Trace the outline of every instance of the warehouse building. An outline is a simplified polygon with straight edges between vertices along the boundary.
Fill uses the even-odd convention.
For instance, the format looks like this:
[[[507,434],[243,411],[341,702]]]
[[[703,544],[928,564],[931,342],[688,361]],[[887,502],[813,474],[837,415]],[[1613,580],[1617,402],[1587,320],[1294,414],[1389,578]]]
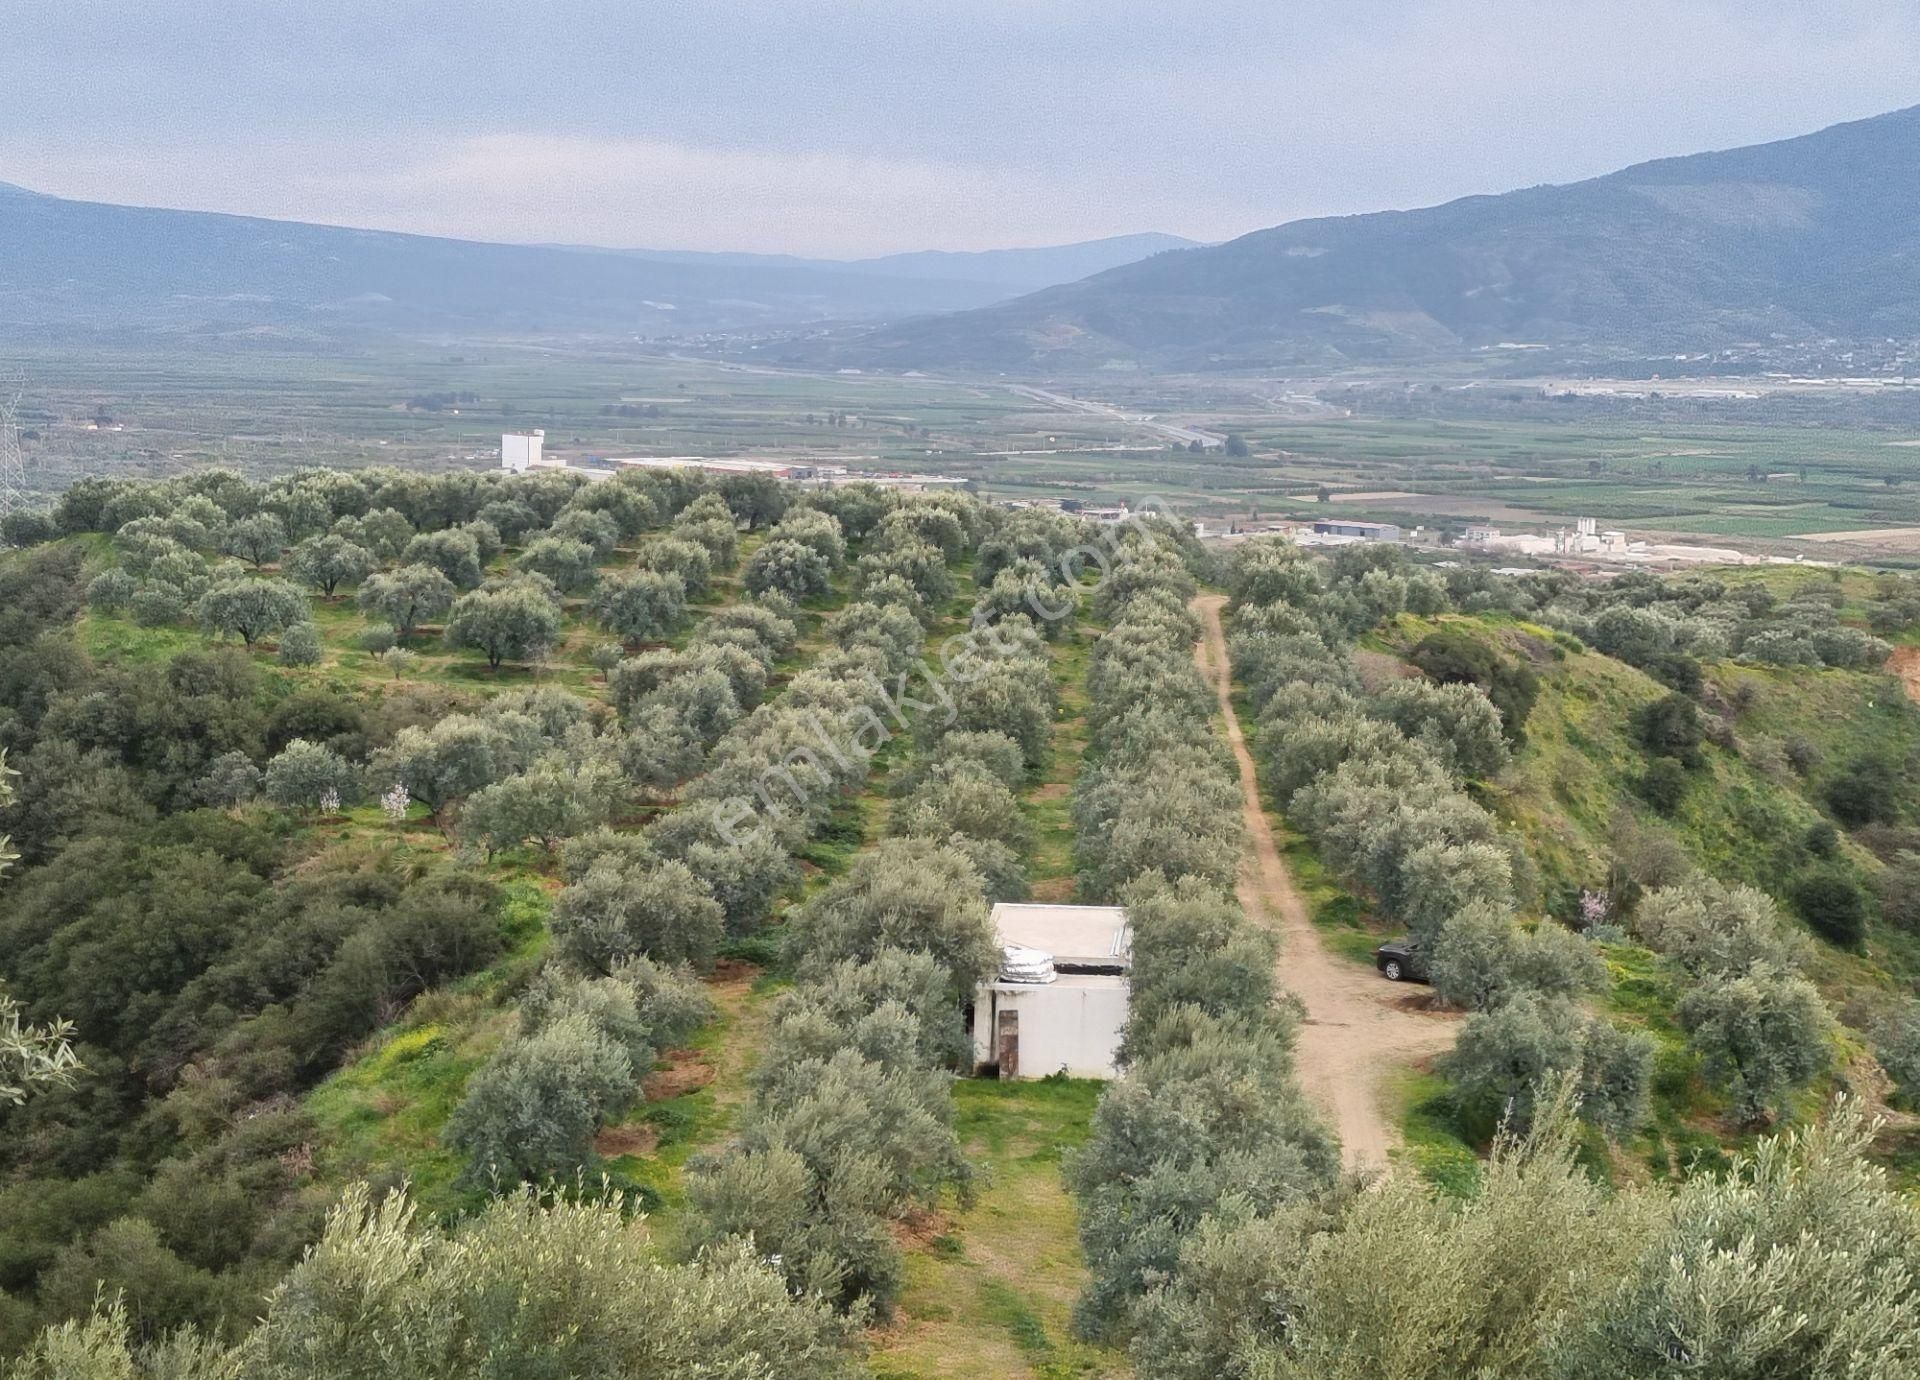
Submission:
[[[1398,542],[1402,540],[1402,529],[1395,524],[1352,520],[1328,519],[1313,521],[1312,532],[1317,535],[1354,538],[1363,541],[1386,542]]]

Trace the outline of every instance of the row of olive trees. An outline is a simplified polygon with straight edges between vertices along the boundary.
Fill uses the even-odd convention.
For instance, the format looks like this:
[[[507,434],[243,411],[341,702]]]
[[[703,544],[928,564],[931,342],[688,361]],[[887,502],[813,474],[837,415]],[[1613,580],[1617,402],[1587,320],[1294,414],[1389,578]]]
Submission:
[[[658,640],[685,625],[688,600],[704,593],[716,568],[732,567],[737,558],[737,522],[783,509],[791,497],[783,486],[742,486],[731,476],[713,493],[686,476],[649,472],[597,483],[569,473],[442,477],[431,482],[378,470],[351,475],[309,471],[259,487],[213,470],[155,484],[102,480],[64,498],[44,532],[99,530],[115,533],[121,561],[95,578],[88,595],[94,607],[158,626],[195,614],[210,632],[237,635],[247,642],[282,633],[282,659],[298,665],[317,660],[320,652],[299,587],[327,597],[356,586],[361,607],[381,621],[367,641],[407,639],[423,624],[446,620],[449,642],[482,651],[492,664],[541,655],[558,637],[561,598],[584,593],[596,618],[624,642]],[[601,577],[611,554],[672,516],[671,531],[640,545],[633,568]],[[512,580],[485,581],[485,569],[508,546],[516,546]],[[262,567],[277,562],[284,579],[257,578]],[[812,511],[816,523],[836,520]]]
[[[695,973],[710,963],[729,926],[755,925],[788,873],[784,865],[763,879],[722,864],[694,873],[702,858],[685,856],[667,828],[655,838],[614,834],[604,827],[635,791],[666,791],[698,770],[704,751],[760,701],[776,660],[793,647],[799,630],[775,608],[745,603],[715,615],[683,653],[656,653],[648,686],[632,661],[613,668],[614,711],[554,688],[497,695],[480,708],[404,729],[364,765],[350,763],[324,745],[296,739],[251,780],[246,762],[217,763],[231,803],[256,788],[283,807],[338,807],[366,788],[397,816],[417,801],[487,852],[533,840],[552,847],[568,840],[562,870],[566,883],[552,914],[553,961],[541,987],[521,1005],[521,1028],[472,1079],[445,1135],[468,1156],[473,1180],[541,1180],[571,1173],[592,1160],[592,1140],[602,1125],[627,1111],[654,1059],[705,1019],[708,1007]],[[683,507],[675,529],[710,571],[712,555],[734,555],[733,518],[714,495]],[[464,602],[494,592],[534,591],[548,609],[558,606],[551,580],[524,568],[454,601],[450,628],[462,620]]]
[[[370,785],[402,812],[417,799],[490,847],[533,837],[566,844],[549,963],[521,1004],[519,1028],[473,1079],[446,1132],[479,1182],[562,1177],[592,1160],[594,1135],[632,1103],[647,1067],[709,1015],[698,976],[727,932],[755,928],[796,873],[791,854],[826,828],[834,798],[863,779],[873,743],[821,741],[822,724],[880,720],[888,702],[882,677],[912,664],[951,579],[945,563],[979,532],[981,517],[968,503],[908,505],[855,491],[786,527],[793,540],[827,540],[847,515],[866,536],[865,596],[833,621],[834,648],[763,703],[774,666],[799,638],[791,607],[776,591],[712,618],[682,652],[650,654],[611,665],[611,711],[558,691],[521,692],[404,732],[365,767],[301,739],[259,771],[246,761],[222,761],[219,784],[236,799],[263,789],[286,804],[327,805]],[[814,1199],[791,1173],[836,1175],[854,1232],[891,1251],[885,1217],[966,1177],[951,1135],[943,1072],[956,1056],[959,999],[993,961],[977,865],[965,849],[916,837],[894,840],[872,865],[879,894],[865,906],[891,942],[870,954],[855,901],[832,916],[824,899],[809,962],[858,964],[859,975],[809,983],[817,1009],[782,1021],[781,1057],[769,1061],[743,1142],[760,1144],[751,1169],[773,1174],[776,1192],[756,1178],[742,1215],[729,1220],[715,1187],[712,1236],[776,1240],[783,1222],[818,1230]],[[547,1362],[590,1339],[597,1364],[633,1374],[676,1373],[706,1363],[731,1373],[836,1374],[840,1359],[816,1340],[841,1341],[814,1303],[791,1305],[786,1351],[751,1349],[779,1320],[770,1311],[703,1355],[674,1348],[670,1291],[629,1289],[617,1302],[633,1311],[620,1338],[578,1300],[529,1321],[511,1310],[470,1311],[453,1297],[434,1302],[437,1329],[372,1343],[409,1374],[465,1373],[516,1354],[515,1342],[552,1323]],[[675,1280],[704,1281],[719,1261],[751,1275],[709,1287],[699,1301],[711,1328],[729,1328],[763,1269],[740,1247],[704,1254]],[[111,1367],[125,1339],[111,1317],[46,1340],[46,1365],[97,1356]],[[732,553],[735,518],[727,507],[693,499],[669,539]],[[677,788],[682,803],[640,836],[595,827],[634,788],[663,795]],[[390,1268],[362,1283],[358,1326],[407,1292],[403,1278]],[[905,922],[888,887],[897,874],[919,879],[926,904],[954,919]],[[692,741],[675,769],[657,766],[654,737]],[[550,575],[523,567],[498,585],[552,589]],[[825,1165],[823,1158],[856,1141],[869,1153],[864,1165]],[[516,1223],[538,1247],[571,1250],[572,1242],[543,1238],[543,1218]],[[300,1364],[357,1364],[352,1346]],[[742,832],[735,807],[744,799],[763,827]],[[435,1343],[463,1331],[475,1339],[443,1355]],[[825,1288],[835,1254],[803,1277]],[[850,1027],[846,1039],[820,1033],[823,1016]],[[903,1004],[924,1035],[890,1019]],[[658,1334],[653,1350],[639,1356],[635,1339]],[[650,764],[645,775],[623,770],[636,757]],[[845,1001],[865,981],[875,996]]]
[[[646,1226],[618,1197],[552,1200],[529,1189],[504,1195],[450,1229],[420,1219],[403,1189],[378,1198],[363,1186],[351,1189],[328,1216],[320,1240],[271,1294],[259,1316],[231,1342],[184,1330],[149,1346],[137,1342],[135,1322],[115,1300],[102,1300],[90,1318],[47,1330],[8,1373],[22,1380],[360,1380],[375,1376],[462,1380],[477,1376],[619,1376],[629,1380],[674,1380],[691,1375],[780,1376],[795,1380],[853,1380],[852,1329],[820,1300],[792,1295],[779,1275],[741,1246],[709,1252],[686,1264],[663,1264]]]
[[[1236,780],[1213,721],[1215,700],[1193,660],[1200,627],[1188,604],[1195,585],[1171,545],[1142,532],[1124,541],[1095,601],[1109,628],[1095,648],[1087,681],[1092,754],[1078,784],[1073,807],[1083,889],[1126,906],[1132,937],[1129,1012],[1119,1056],[1125,1071],[1099,1101],[1089,1141],[1068,1163],[1090,1277],[1075,1323],[1086,1336],[1125,1336],[1136,1301],[1177,1266],[1184,1241],[1218,1213],[1268,1211],[1326,1187],[1338,1171],[1338,1146],[1302,1098],[1293,1076],[1294,1011],[1275,1000],[1273,936],[1250,925],[1232,893],[1244,836]]]
[[[886,1311],[900,1288],[902,1263],[890,1224],[968,1188],[972,1177],[953,1131],[949,1085],[971,1046],[962,1025],[963,1004],[999,962],[980,873],[960,841],[894,837],[880,842],[792,915],[787,941],[797,983],[777,1007],[767,1053],[754,1076],[754,1094],[733,1142],[696,1165],[689,1187],[696,1210],[695,1241],[712,1248],[743,1241],[782,1271],[793,1291],[859,1314]]]
[[[1046,659],[1028,628],[1028,639],[999,639],[986,649],[992,659],[953,678],[951,717],[932,715],[919,726],[920,750],[891,812],[888,834],[790,917],[786,948],[797,979],[776,1009],[767,1053],[754,1075],[752,1102],[732,1143],[696,1165],[689,1189],[696,1209],[695,1241],[712,1249],[744,1241],[783,1272],[793,1291],[859,1316],[888,1311],[903,1281],[894,1223],[969,1187],[972,1176],[953,1132],[949,1082],[971,1055],[962,1012],[976,985],[993,973],[999,959],[986,901],[1025,891],[1020,852],[1027,843],[1014,792],[1027,774],[1021,742],[959,713],[975,683],[993,667]],[[920,658],[923,630],[916,614],[936,606],[873,595],[874,584],[905,577],[882,575],[862,583],[866,592],[827,622],[846,671],[904,678]],[[862,558],[921,549],[941,562],[962,550],[935,509],[911,524],[898,509],[871,526]],[[822,523],[798,527],[791,513],[772,534],[797,546],[835,534]],[[739,778],[729,760],[718,765],[731,787]]]
[[[1136,1372],[1163,1380],[1454,1380],[1609,1380],[1613,1377],[1897,1376],[1909,1373],[1920,1324],[1920,1215],[1871,1160],[1872,1127],[1844,1106],[1826,1124],[1762,1142],[1725,1175],[1699,1174],[1675,1190],[1639,1183],[1616,1189],[1596,1182],[1579,1161],[1573,1091],[1562,1082],[1547,1091],[1529,1135],[1501,1138],[1466,1196],[1447,1196],[1412,1173],[1396,1172],[1363,1192],[1350,1185],[1267,1212],[1222,1213],[1188,1239],[1175,1270],[1139,1306],[1133,1356]]]
[[[795,855],[829,828],[835,803],[864,782],[876,743],[835,727],[880,721],[884,675],[917,656],[925,634],[910,613],[886,618],[890,605],[855,601],[828,623],[835,645],[768,697],[773,668],[800,638],[792,602],[771,587],[752,600],[711,615],[683,650],[656,650],[613,663],[607,680],[617,725],[558,724],[583,750],[577,758],[553,762],[554,782],[590,783],[589,756],[612,760],[619,785],[677,799],[677,804],[642,834],[585,833],[568,842],[550,926],[555,980],[588,985],[597,995],[588,1011],[522,1012],[522,1029],[470,1083],[466,1100],[448,1128],[449,1141],[470,1155],[470,1175],[541,1179],[591,1164],[594,1135],[627,1111],[653,1055],[684,1032],[684,1022],[664,1037],[646,1005],[658,995],[644,982],[627,1000],[616,993],[635,986],[635,964],[677,979],[665,992],[675,1010],[686,1014],[685,985],[712,964],[723,942],[757,931],[797,874]],[[682,510],[674,531],[709,549],[733,520],[705,496]],[[837,538],[836,517],[792,508],[773,528]],[[462,815],[492,821],[487,790],[472,795]],[[500,781],[491,791],[539,790],[535,772]]]
[[[757,847],[732,847],[708,828],[726,763],[755,760],[802,711],[795,707],[840,692],[840,678],[820,664],[794,677],[779,701],[763,702],[775,665],[799,640],[787,603],[771,596],[714,613],[683,650],[659,650],[616,662],[607,675],[613,715],[563,712],[550,691],[548,724],[572,750],[477,789],[469,788],[460,826],[471,837],[495,845],[529,836],[564,840],[561,889],[552,912],[548,983],[520,1005],[520,1029],[473,1078],[445,1133],[448,1142],[469,1156],[469,1178],[539,1181],[568,1176],[594,1160],[593,1140],[603,1126],[629,1112],[645,1072],[710,1014],[697,974],[711,967],[722,943],[762,926],[774,899],[795,876],[788,848],[771,835]],[[607,830],[600,785],[610,805],[636,790],[658,796],[678,790],[685,803],[640,835]],[[732,523],[701,499],[684,510],[677,532],[710,525],[696,549],[718,547],[718,527]],[[827,800],[851,780],[816,782]],[[419,734],[428,738],[448,732],[445,719]]]
[[[1095,595],[1095,613],[1110,625],[1094,649],[1087,677],[1090,758],[1076,785],[1072,806],[1080,887],[1091,900],[1113,899],[1136,878],[1152,870],[1172,881],[1194,876],[1225,892],[1233,887],[1243,842],[1239,795],[1233,765],[1212,721],[1215,700],[1193,660],[1200,624],[1188,605],[1195,585],[1176,552],[1143,532],[1124,540],[1116,566]]]
[[[1437,992],[1471,1012],[1446,1066],[1463,1101],[1489,1126],[1511,1112],[1524,1125],[1540,1077],[1552,1071],[1580,1071],[1583,1115],[1612,1134],[1628,1134],[1644,1119],[1653,1052],[1650,1040],[1586,1013],[1580,999],[1606,984],[1605,963],[1589,941],[1550,921],[1528,930],[1517,920],[1525,860],[1463,786],[1499,772],[1509,754],[1500,713],[1477,686],[1405,681],[1366,695],[1346,653],[1347,639],[1357,631],[1354,607],[1390,614],[1393,601],[1374,602],[1387,568],[1354,556],[1335,562],[1327,577],[1296,548],[1278,542],[1251,544],[1236,569],[1234,662],[1257,710],[1265,782],[1335,871],[1371,896],[1378,910],[1403,925],[1426,953]]]
[[[1272,935],[1251,925],[1233,896],[1197,875],[1173,882],[1150,870],[1121,892],[1132,930],[1130,1005],[1121,1053],[1125,1073],[1101,1096],[1087,1143],[1068,1162],[1067,1179],[1079,1206],[1079,1231],[1090,1279],[1076,1310],[1076,1327],[1086,1335],[1115,1341],[1131,1332],[1138,1300],[1177,1270],[1186,1241],[1218,1218],[1273,1211],[1329,1190],[1339,1171],[1338,1143],[1299,1091],[1292,1062],[1297,1008],[1276,998]]]

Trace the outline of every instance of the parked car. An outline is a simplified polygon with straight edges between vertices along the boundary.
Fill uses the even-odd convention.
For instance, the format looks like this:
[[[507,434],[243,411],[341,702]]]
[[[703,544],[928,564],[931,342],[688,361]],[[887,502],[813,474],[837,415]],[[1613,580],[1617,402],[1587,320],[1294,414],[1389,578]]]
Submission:
[[[1383,943],[1374,952],[1376,967],[1389,981],[1409,980],[1424,983],[1429,981],[1429,973],[1425,957],[1417,941],[1406,939]]]

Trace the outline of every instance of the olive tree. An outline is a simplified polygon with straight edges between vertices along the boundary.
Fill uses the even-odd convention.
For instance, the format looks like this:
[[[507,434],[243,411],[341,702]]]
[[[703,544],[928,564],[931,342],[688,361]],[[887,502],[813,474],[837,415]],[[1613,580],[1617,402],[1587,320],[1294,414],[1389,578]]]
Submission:
[[[366,772],[372,788],[382,791],[395,784],[405,786],[411,798],[423,803],[436,815],[452,801],[464,798],[523,767],[516,744],[498,724],[471,715],[453,714],[425,726],[409,725],[373,755]]]
[[[850,605],[828,621],[827,632],[841,648],[872,647],[880,651],[889,669],[897,672],[910,666],[919,655],[924,641],[924,632],[912,610],[897,604],[876,604],[863,599]]]
[[[277,558],[287,546],[287,533],[279,518],[267,513],[256,513],[235,521],[228,526],[221,548],[228,553],[246,560],[257,569]]]
[[[496,1175],[535,1182],[569,1176],[592,1159],[592,1139],[609,1118],[625,1110],[637,1095],[639,1077],[628,1051],[584,1014],[571,1012],[513,1040],[470,1079],[466,1095],[446,1125],[445,1142],[470,1157],[469,1179],[476,1184],[490,1183]]]
[[[1642,898],[1633,915],[1634,932],[1691,978],[1741,975],[1763,966],[1783,973],[1797,970],[1806,942],[1785,927],[1772,898],[1751,887],[1723,885],[1703,879],[1651,890]]]
[[[452,530],[419,533],[407,542],[401,557],[402,565],[425,565],[436,569],[459,589],[472,589],[481,583],[482,569],[478,544],[473,534]]]
[[[254,578],[242,576],[215,582],[200,599],[196,610],[201,624],[214,635],[230,633],[239,635],[249,648],[259,638],[306,619],[309,609],[306,597],[284,581]]]
[[[595,615],[612,632],[629,641],[657,640],[670,634],[685,622],[687,589],[678,575],[650,570],[637,570],[610,577],[601,583],[593,602]]]
[[[1112,1336],[1135,1300],[1176,1266],[1183,1241],[1210,1212],[1230,1204],[1265,1212],[1331,1187],[1339,1168],[1338,1147],[1292,1081],[1290,1044],[1284,1028],[1174,1010],[1138,1043],[1148,1052],[1134,1063],[1128,1077],[1111,1085],[1096,1108],[1089,1140],[1067,1161],[1066,1174],[1079,1206],[1079,1231],[1091,1279],[1075,1314],[1078,1329],[1091,1336]]]
[[[623,864],[608,859],[594,864],[576,881],[561,891],[555,902],[550,926],[556,952],[584,972],[610,973],[624,960],[637,956],[704,967],[712,961],[724,931],[724,913],[705,885],[683,862],[665,861],[650,865]]]
[[[797,542],[811,548],[827,561],[831,569],[838,570],[845,564],[846,544],[839,522],[830,514],[816,510],[803,508],[789,511],[771,531],[771,539]]]
[[[337,535],[309,537],[294,548],[285,564],[286,572],[303,583],[311,585],[330,599],[341,584],[359,584],[375,567],[375,556],[365,548]]]
[[[611,514],[571,505],[555,518],[547,530],[553,538],[580,543],[589,547],[595,564],[611,557],[618,545],[621,533],[618,523]]]
[[[1737,976],[1713,975],[1702,980],[1682,996],[1675,1010],[1676,1019],[1711,1077],[1730,1091],[1737,1116],[1756,1123],[1781,1110],[1790,1094],[1822,1072],[1831,1063],[1834,1021],[1817,989],[1803,977],[1786,974],[1763,964]]]
[[[565,518],[569,512],[583,512],[608,516],[614,523],[620,537],[631,538],[646,530],[658,520],[658,508],[649,496],[633,484],[617,482],[591,484],[574,495],[557,518]]]
[[[703,758],[702,745],[699,737],[673,707],[654,703],[645,707],[632,717],[620,748],[621,766],[633,785],[649,791],[667,791],[699,770]]]
[[[1401,680],[1383,691],[1375,701],[1380,713],[1413,739],[1427,744],[1452,771],[1464,778],[1480,779],[1493,777],[1508,764],[1511,754],[1499,711],[1478,686],[1470,684],[1437,684],[1423,680]]]
[[[947,1189],[965,1189],[973,1172],[961,1153],[952,1127],[951,1076],[943,1071],[884,1066],[863,1057],[856,1049],[842,1049],[829,1057],[798,1060],[778,1069],[771,1079],[763,1080],[740,1128],[740,1144],[750,1152],[782,1146],[799,1152],[819,1178],[831,1175],[836,1160],[852,1149],[880,1163],[884,1202],[893,1214],[914,1205],[932,1206]]]
[[[749,561],[745,577],[746,588],[756,593],[778,592],[796,600],[824,593],[830,588],[831,563],[813,547],[798,541],[774,537],[759,548]]]
[[[382,560],[391,561],[399,559],[414,534],[413,525],[403,514],[391,508],[370,510],[363,518],[344,518],[335,524],[335,531],[369,550]]]
[[[193,797],[197,801],[213,808],[227,808],[248,802],[260,794],[264,777],[261,771],[244,752],[236,750],[224,753],[214,758],[194,784]]]
[[[696,598],[706,593],[709,587],[715,562],[707,547],[697,542],[669,536],[661,536],[644,543],[637,553],[636,564],[639,569],[675,575],[681,579],[688,595]]]
[[[1192,877],[1173,884],[1155,873],[1134,884],[1119,898],[1126,908],[1132,938],[1127,1029],[1120,1056],[1130,1063],[1139,1052],[1138,1044],[1175,1008],[1185,1007],[1214,1017],[1258,1019],[1273,1002],[1276,945],[1272,934],[1249,923],[1235,898]]]
[[[544,655],[559,637],[560,615],[552,600],[530,585],[516,583],[492,590],[475,590],[456,599],[449,613],[445,635],[450,646],[476,649],[485,656],[491,669],[497,670],[505,660],[524,660]]]
[[[895,807],[888,824],[890,834],[943,840],[957,833],[969,838],[998,841],[1023,854],[1032,844],[1032,826],[1020,811],[1018,799],[1007,786],[984,769],[968,766],[944,769],[926,779]]]
[[[1567,998],[1523,991],[1492,1011],[1472,1014],[1463,1025],[1454,1049],[1441,1057],[1440,1069],[1457,1084],[1462,1101],[1491,1125],[1505,1119],[1521,1131],[1531,1127],[1540,1093],[1556,1077],[1572,1079],[1579,1097],[1579,1115],[1617,1137],[1629,1136],[1645,1118],[1653,1054],[1652,1039],[1639,1032],[1623,1032],[1603,1019],[1589,1016]]]
[[[292,666],[309,666],[319,664],[324,658],[324,648],[316,625],[310,621],[300,621],[287,628],[280,638],[277,655],[282,664]]]
[[[790,921],[789,942],[800,957],[803,972],[821,971],[847,959],[870,960],[885,947],[927,953],[949,973],[957,991],[968,992],[996,967],[1000,956],[978,875],[964,853],[932,840],[891,838],[860,855],[849,869],[797,910]]]
[[[1524,931],[1510,913],[1497,903],[1473,901],[1454,913],[1433,940],[1430,961],[1432,986],[1445,1000],[1474,1011],[1492,1011],[1521,990],[1574,997],[1604,990],[1608,979],[1605,961],[1593,944],[1550,920],[1542,920],[1532,932]]]
[[[328,801],[333,809],[352,800],[357,793],[357,774],[352,766],[331,749],[323,745],[296,738],[268,763],[263,780],[265,795],[274,803],[286,808],[320,809]]]
[[[814,1300],[848,1313],[863,1304],[885,1315],[904,1282],[901,1254],[888,1223],[884,1165],[850,1146],[820,1175],[798,1151],[777,1144],[754,1153],[739,1149],[696,1163],[688,1178],[688,1194],[694,1208],[689,1230],[693,1245],[703,1250],[751,1249],[781,1271],[783,1289],[796,1298]]]
[[[1618,1376],[1674,1377],[1706,1373],[1727,1377],[1826,1376],[1891,1377],[1909,1372],[1920,1311],[1920,1214],[1891,1184],[1873,1149],[1874,1131],[1854,1103],[1840,1103],[1829,1118],[1761,1143],[1723,1173],[1691,1175],[1666,1203],[1641,1208],[1658,1227],[1650,1235],[1640,1232],[1630,1261],[1575,1293],[1564,1316],[1539,1331],[1551,1341],[1544,1373],[1558,1380],[1610,1380]],[[1609,1233],[1591,1231],[1580,1240],[1604,1252]]]
[[[571,763],[558,758],[539,763],[531,770],[482,787],[467,800],[460,814],[460,833],[492,853],[533,839],[550,848],[562,839],[607,822],[625,784],[616,765],[596,758]]]
[[[537,573],[549,579],[561,590],[576,591],[592,586],[597,577],[597,561],[593,548],[580,541],[557,536],[544,536],[529,542],[515,563],[517,569]]]
[[[454,583],[436,567],[426,564],[404,565],[393,572],[372,574],[360,587],[358,601],[361,608],[384,619],[402,637],[410,635],[422,624],[444,615],[452,606],[456,593]]]

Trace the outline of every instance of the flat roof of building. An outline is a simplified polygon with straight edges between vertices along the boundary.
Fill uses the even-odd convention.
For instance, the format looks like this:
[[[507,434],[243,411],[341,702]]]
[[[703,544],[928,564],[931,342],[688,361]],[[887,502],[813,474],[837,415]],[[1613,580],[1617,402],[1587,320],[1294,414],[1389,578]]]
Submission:
[[[1019,983],[1002,979],[983,985],[990,990],[1014,994],[1074,988],[1087,989],[1111,989],[1128,987],[1128,977],[1118,973],[1057,972],[1050,981]]]
[[[813,462],[798,460],[768,460],[745,457],[606,457],[602,463],[640,468],[663,469],[693,468],[745,473],[759,472],[777,474],[796,468],[813,468]]]
[[[1000,944],[1040,950],[1052,956],[1056,965],[1093,966],[1127,965],[1130,952],[1130,937],[1125,908],[1110,906],[1084,906],[999,902],[993,906],[992,918]]]

